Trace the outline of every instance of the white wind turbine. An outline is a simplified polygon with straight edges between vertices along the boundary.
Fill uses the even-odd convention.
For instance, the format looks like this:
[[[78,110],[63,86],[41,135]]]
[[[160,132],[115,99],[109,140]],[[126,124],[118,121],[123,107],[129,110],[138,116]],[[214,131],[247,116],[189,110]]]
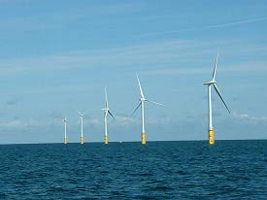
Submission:
[[[156,104],[161,106],[165,106],[165,105],[158,103],[154,101],[149,100],[145,98],[144,93],[142,89],[142,88],[137,72],[136,74],[139,86],[141,98],[140,96],[140,102],[134,111],[132,115],[134,115],[134,114],[138,109],[141,105],[141,124],[142,128],[141,137],[141,142],[144,146],[146,144],[146,140],[145,123],[145,102],[148,102]]]
[[[84,116],[81,112],[77,111],[80,117],[81,132],[80,141],[81,144],[84,144],[84,133],[83,122],[83,118]]]
[[[67,144],[67,121],[66,116],[63,120],[64,124],[64,129],[65,127],[64,131],[65,129],[64,136],[64,144]]]
[[[204,83],[204,85],[207,85],[208,87],[208,134],[209,144],[214,144],[215,140],[214,139],[214,132],[212,118],[212,101],[211,94],[212,86],[220,98],[225,107],[230,114],[230,111],[227,106],[216,83],[216,76],[218,64],[219,52],[219,50],[218,50],[213,71],[212,78],[211,80]]]
[[[106,144],[107,146],[108,142],[108,128],[107,119],[108,113],[114,120],[115,118],[111,112],[109,108],[108,99],[107,90],[105,86],[105,95],[106,107],[102,109],[104,112],[104,124],[105,128],[104,137],[104,144]]]

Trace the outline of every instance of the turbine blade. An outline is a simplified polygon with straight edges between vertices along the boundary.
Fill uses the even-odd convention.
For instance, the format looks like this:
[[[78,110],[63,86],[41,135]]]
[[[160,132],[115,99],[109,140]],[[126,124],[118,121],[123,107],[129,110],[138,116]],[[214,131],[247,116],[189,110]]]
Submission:
[[[137,73],[136,74],[139,86],[140,92],[142,98],[145,98],[144,95],[140,81]]]
[[[110,115],[114,120],[115,118],[111,112],[109,111],[111,110],[108,110],[108,114],[110,114]]]
[[[218,49],[215,61],[215,63],[212,76],[212,80],[215,80],[217,71],[218,63],[219,53],[219,49]]]
[[[145,100],[148,102],[162,106],[167,107],[166,105],[153,101],[149,100]]]
[[[106,108],[108,108],[108,99],[107,90],[105,86],[105,96],[106,104]]]
[[[108,113],[109,112],[104,111],[104,117],[107,117]]]
[[[217,85],[215,84],[213,85],[215,90],[223,103],[229,113],[230,113],[230,111],[227,106],[224,100],[223,99],[223,98],[219,89]]]
[[[141,102],[140,102],[134,111],[131,116],[135,115],[134,114],[138,109],[141,105]]]
[[[82,112],[77,111],[80,116],[83,117],[85,116],[81,113]]]

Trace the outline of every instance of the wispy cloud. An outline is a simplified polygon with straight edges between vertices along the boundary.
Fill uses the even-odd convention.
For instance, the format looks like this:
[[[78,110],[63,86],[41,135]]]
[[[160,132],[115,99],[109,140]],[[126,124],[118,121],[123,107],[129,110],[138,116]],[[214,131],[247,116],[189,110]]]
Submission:
[[[92,125],[97,126],[103,123],[98,119],[93,119],[95,118],[86,119],[85,117],[84,122],[84,124],[87,125]]]
[[[142,74],[151,75],[164,75],[173,76],[184,75],[188,75],[192,74],[193,75],[198,74],[209,73],[211,72],[211,68],[206,68],[198,67],[200,68],[195,67],[189,68],[184,67],[180,67],[178,68],[166,68],[160,69],[146,70],[142,71]],[[267,62],[247,62],[243,64],[233,65],[228,65],[224,66],[219,69],[220,73],[234,72],[238,71],[245,72],[257,72],[255,73],[262,72],[267,72]]]
[[[8,120],[0,122],[0,128],[3,129],[9,129],[22,130],[34,127],[39,127],[45,125],[42,123],[40,123],[40,121],[33,119],[24,120],[20,119],[11,119],[13,120]]]
[[[98,4],[82,7],[76,7],[70,8],[67,10],[62,9],[53,11],[53,9],[47,11],[43,10],[37,13],[31,12],[29,13],[25,12],[24,16],[20,17],[12,18],[7,18],[0,20],[1,32],[9,32],[12,34],[16,29],[16,33],[21,31],[23,34],[28,33],[34,31],[41,31],[54,29],[56,30],[66,25],[74,24],[75,23],[80,22],[85,19],[92,20],[92,17],[101,16],[119,16],[126,13],[133,12],[137,12],[142,9],[142,5],[137,3],[121,3],[119,4],[111,3],[109,4]],[[16,4],[19,8],[18,4]]]
[[[27,119],[13,118],[15,119],[5,120],[0,122],[0,129],[17,130],[26,130],[35,128],[38,129],[40,128],[61,127],[63,126],[63,118],[62,116],[57,114],[53,114],[53,116],[44,120],[38,119],[32,119],[34,118]],[[110,126],[117,127],[131,127],[139,125],[141,123],[139,118],[134,117],[122,116],[116,116],[116,120],[109,124]],[[152,118],[148,118],[146,122],[148,124],[158,125],[161,124],[166,124],[170,122],[170,119],[167,117],[156,117]],[[100,126],[103,124],[103,120],[100,120],[96,118],[86,118],[85,116],[84,121],[84,126]],[[70,126],[79,127],[80,125],[80,121],[78,118],[74,120],[69,118],[68,122]]]
[[[58,127],[63,127],[63,118],[50,119],[40,120],[42,119],[37,119],[29,118],[31,119],[26,119],[14,118],[16,119],[5,120],[0,122],[0,129],[17,130],[24,130],[45,128]],[[84,125],[87,126],[87,125],[90,126],[90,125],[95,126],[99,126],[102,122],[97,119],[86,119],[85,117],[84,121]],[[77,126],[77,128],[80,124],[80,121],[78,120],[74,120],[76,121],[69,121],[69,124],[72,126]]]
[[[90,50],[65,52],[44,56],[40,56],[25,58],[13,58],[0,60],[0,75],[5,76],[7,75],[26,74],[38,72],[51,72],[59,70],[64,70],[81,68],[86,69],[97,69],[101,68],[112,69],[124,69],[136,67],[140,72],[144,67],[148,70],[142,71],[147,74],[154,74],[175,75],[184,74],[207,73],[209,69],[203,67],[203,63],[213,60],[212,56],[214,55],[217,48],[217,42],[210,41],[209,43],[190,40],[173,40],[156,41],[113,48]],[[252,61],[247,61],[243,63],[239,63],[234,65],[228,65],[224,67],[220,67],[220,71],[236,71],[241,70],[248,71],[252,70],[259,71],[265,71],[267,62],[265,59],[266,49],[263,45],[256,45],[244,48],[244,46],[240,45],[234,48],[230,46],[231,51],[226,51],[225,56],[231,58],[241,56],[251,57],[256,56],[262,56],[262,60]],[[224,46],[231,45],[231,42],[226,42]]]
[[[235,112],[234,111],[233,116],[234,118],[240,120],[244,120],[256,123],[257,122],[262,122],[267,123],[267,116],[253,116],[249,114],[245,113],[242,114]]]
[[[129,116],[116,116],[116,122],[115,122],[117,126],[130,126],[135,125],[140,123],[141,122],[137,119]]]
[[[109,67],[121,67],[137,65],[148,65],[157,64],[170,63],[174,60],[178,61],[182,57],[187,57],[187,54],[191,54],[185,50],[190,51],[188,46],[195,45],[189,41],[171,40],[172,41],[167,41],[134,45],[123,47],[86,51],[75,51],[63,53],[59,53],[54,55],[43,56],[27,58],[18,58],[2,60],[0,62],[0,74],[3,75],[22,74],[36,72],[61,70],[65,69],[76,68]],[[182,51],[183,48],[184,53],[177,56],[176,51]]]
[[[133,116],[134,117],[126,116],[116,116],[116,121],[114,121],[113,126],[118,127],[128,127],[139,126],[141,123],[141,119],[139,117]],[[146,124],[149,125],[166,125],[171,123],[171,118],[170,120],[169,116],[156,116],[152,117],[148,117],[146,120]]]
[[[261,18],[254,18],[248,19],[237,21],[236,21],[225,23],[214,25],[206,26],[205,28],[209,29],[210,28],[220,28],[224,27],[235,26],[245,24],[257,22],[263,21],[267,21],[267,17],[263,17]]]
[[[186,75],[193,74],[206,73],[210,72],[210,69],[196,68],[167,68],[163,69],[159,69],[147,70],[142,71],[142,74],[149,75],[163,75],[172,76],[183,75],[188,74]]]
[[[220,23],[211,25],[208,25],[200,27],[197,26],[193,28],[179,29],[181,30],[171,31],[167,31],[150,33],[146,34],[138,35],[135,37],[147,37],[152,36],[167,35],[176,34],[185,32],[198,31],[210,29],[215,29],[229,27],[242,25],[251,23],[262,22],[267,21],[267,17],[261,17],[259,18],[255,18],[247,19],[236,21],[228,22],[224,23]]]
[[[16,105],[17,104],[21,101],[21,99],[17,97],[12,97],[14,98],[10,98],[6,103],[7,105],[12,106]]]

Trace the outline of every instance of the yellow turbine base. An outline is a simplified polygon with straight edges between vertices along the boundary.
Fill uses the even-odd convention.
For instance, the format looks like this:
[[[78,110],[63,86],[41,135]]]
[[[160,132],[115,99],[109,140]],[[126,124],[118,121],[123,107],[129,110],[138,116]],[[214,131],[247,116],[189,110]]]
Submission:
[[[64,138],[64,144],[67,144],[67,138]]]
[[[146,143],[146,133],[142,133],[141,136],[141,141],[142,145],[145,145]]]
[[[108,143],[108,136],[104,136],[104,144],[107,145]]]
[[[209,144],[212,145],[215,143],[214,136],[214,130],[213,129],[209,129],[208,132],[208,136]]]
[[[80,142],[83,146],[84,142],[84,137],[80,137]]]

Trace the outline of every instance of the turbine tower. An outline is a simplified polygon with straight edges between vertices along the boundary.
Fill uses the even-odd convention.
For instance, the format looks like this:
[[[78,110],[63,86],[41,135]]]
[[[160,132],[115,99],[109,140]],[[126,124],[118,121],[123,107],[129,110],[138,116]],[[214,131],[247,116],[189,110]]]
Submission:
[[[211,96],[212,92],[212,86],[218,95],[228,112],[230,113],[230,111],[227,106],[216,83],[216,75],[217,71],[219,54],[219,50],[218,50],[213,71],[212,78],[211,80],[204,83],[204,85],[207,85],[208,87],[208,136],[209,144],[211,145],[215,143],[214,136],[214,131],[212,117],[212,100]]]
[[[107,119],[108,113],[114,120],[115,118],[109,109],[108,101],[107,90],[105,86],[105,95],[106,107],[102,109],[104,112],[104,124],[105,128],[104,137],[104,144],[107,145],[108,143],[108,128]]]
[[[67,121],[66,116],[63,121],[64,123],[65,132],[64,137],[64,144],[67,144]]]
[[[80,117],[80,118],[81,131],[80,142],[83,146],[84,142],[84,137],[83,122],[83,118],[84,116],[81,112],[77,111]]]
[[[134,111],[132,115],[134,115],[134,114],[138,109],[141,105],[141,142],[144,146],[146,144],[146,140],[145,123],[145,102],[148,102],[162,106],[166,106],[165,105],[158,103],[154,101],[149,100],[145,98],[144,93],[142,89],[142,88],[137,72],[136,75],[138,81],[140,92],[141,97],[140,98],[140,102]]]

